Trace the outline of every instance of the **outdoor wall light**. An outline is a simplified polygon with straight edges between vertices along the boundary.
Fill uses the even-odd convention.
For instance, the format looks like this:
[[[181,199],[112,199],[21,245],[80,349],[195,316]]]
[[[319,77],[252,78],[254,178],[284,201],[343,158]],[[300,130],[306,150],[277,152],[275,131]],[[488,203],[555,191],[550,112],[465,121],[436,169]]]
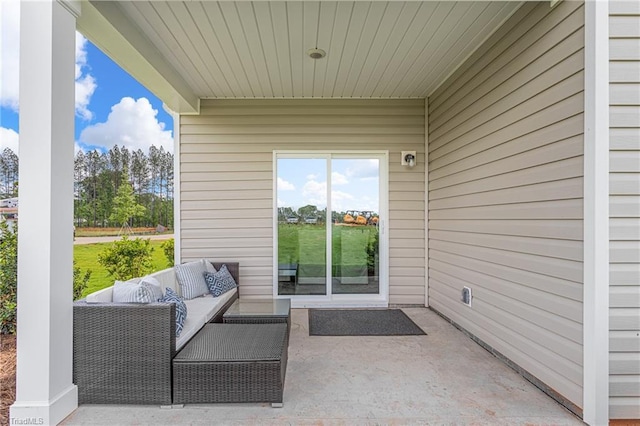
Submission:
[[[416,151],[402,151],[401,156],[401,165],[404,165],[409,167],[412,168],[415,166],[416,162]]]
[[[314,49],[310,49],[307,51],[307,55],[313,59],[320,59],[325,57],[327,53],[323,50],[318,48],[312,48]]]

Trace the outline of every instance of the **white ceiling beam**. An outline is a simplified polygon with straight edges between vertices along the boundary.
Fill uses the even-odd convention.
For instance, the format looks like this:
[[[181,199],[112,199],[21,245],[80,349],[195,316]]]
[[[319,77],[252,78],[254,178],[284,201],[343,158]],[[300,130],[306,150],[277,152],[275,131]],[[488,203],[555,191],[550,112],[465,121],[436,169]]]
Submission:
[[[199,113],[200,100],[183,78],[139,29],[129,19],[115,2],[107,1],[85,1],[82,5],[82,14],[77,21],[77,29],[86,37],[139,82],[161,99],[170,109],[181,114],[195,114]]]

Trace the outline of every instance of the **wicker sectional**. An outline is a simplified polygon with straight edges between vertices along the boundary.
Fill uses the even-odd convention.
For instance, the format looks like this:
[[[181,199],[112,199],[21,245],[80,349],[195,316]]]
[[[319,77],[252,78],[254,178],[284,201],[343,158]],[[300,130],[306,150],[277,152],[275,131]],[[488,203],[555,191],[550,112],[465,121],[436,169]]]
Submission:
[[[173,403],[172,361],[177,353],[175,331],[175,305],[163,303],[139,304],[91,303],[81,300],[74,303],[73,312],[74,317],[73,336],[74,353],[73,370],[74,382],[78,387],[79,404],[151,404],[168,405]],[[211,322],[220,322],[223,314],[238,296],[237,292],[212,317]],[[239,285],[239,263],[225,262],[231,274]],[[217,269],[222,263],[213,263]]]

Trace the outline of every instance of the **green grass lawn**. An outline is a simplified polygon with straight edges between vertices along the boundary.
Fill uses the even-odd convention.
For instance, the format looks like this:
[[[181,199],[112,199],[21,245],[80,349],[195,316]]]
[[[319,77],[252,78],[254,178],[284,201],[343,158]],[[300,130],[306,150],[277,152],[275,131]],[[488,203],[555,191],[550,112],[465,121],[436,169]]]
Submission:
[[[113,236],[121,235],[123,232],[122,228],[116,227],[76,227],[75,232],[75,237],[90,237]],[[142,227],[137,227],[133,228],[130,228],[132,234],[137,236],[144,235],[152,235],[159,234],[156,230],[156,228]],[[167,230],[160,234],[169,234],[173,233],[173,230]]]
[[[278,231],[278,259],[279,263],[293,263],[317,265],[324,265],[326,253],[326,229],[325,225],[279,224]],[[367,248],[378,232],[378,228],[371,226],[334,226],[332,238],[332,256],[334,265],[367,265]]]
[[[325,225],[279,224],[279,263],[295,263],[309,265],[324,265],[326,256],[325,235],[326,230]],[[332,255],[334,265],[367,266],[367,253],[366,249],[378,231],[377,227],[369,226],[333,226]],[[96,243],[98,244],[74,245],[74,257],[76,264],[82,271],[91,270],[92,274],[84,294],[85,295],[112,285],[114,280],[97,261],[98,254],[106,248],[110,243]],[[167,268],[167,262],[161,247],[162,241],[151,240],[154,271],[161,270]]]
[[[87,287],[83,293],[85,295],[107,287],[113,284],[114,278],[109,275],[104,267],[99,264],[97,258],[99,253],[112,243],[98,243],[96,244],[74,245],[74,258],[76,262],[76,266],[81,268],[83,273],[87,270],[91,270],[92,274]],[[158,271],[167,268],[167,260],[160,245],[165,241],[157,241],[153,240],[149,243],[153,249],[152,257],[153,271]]]

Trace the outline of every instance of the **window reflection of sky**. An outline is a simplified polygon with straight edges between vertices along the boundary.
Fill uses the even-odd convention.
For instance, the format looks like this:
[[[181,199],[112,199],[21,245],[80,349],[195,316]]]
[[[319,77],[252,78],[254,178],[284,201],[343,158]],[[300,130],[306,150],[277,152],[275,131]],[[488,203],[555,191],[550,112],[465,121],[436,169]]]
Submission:
[[[379,159],[333,159],[331,176],[332,188],[332,208],[336,211],[358,210],[367,211],[379,211]],[[295,210],[307,204],[315,205],[319,210],[326,208],[327,182],[327,168],[325,159],[278,159],[278,172],[277,185],[278,207],[291,207]]]

